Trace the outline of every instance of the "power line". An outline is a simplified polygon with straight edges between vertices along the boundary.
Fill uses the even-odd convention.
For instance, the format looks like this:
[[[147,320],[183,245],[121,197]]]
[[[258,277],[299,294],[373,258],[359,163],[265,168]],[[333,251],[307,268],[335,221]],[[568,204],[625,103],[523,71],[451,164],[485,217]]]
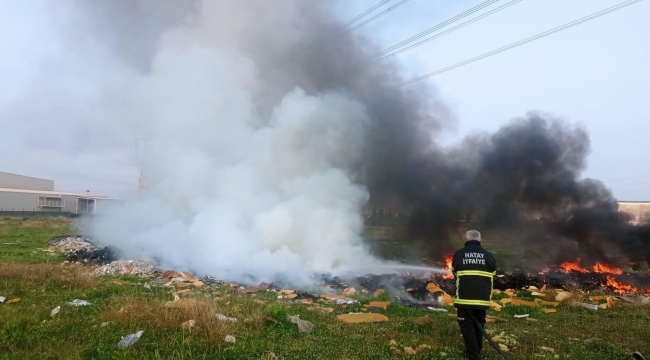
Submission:
[[[305,14],[309,12],[315,8],[323,4],[325,2],[322,0],[315,0],[311,1],[313,2],[312,4],[304,8],[301,12],[301,14]]]
[[[365,11],[355,17],[344,24],[343,23],[343,28],[345,28],[357,21],[368,14],[372,12],[383,5],[391,1],[392,0],[383,0],[366,11]]]
[[[392,46],[381,51],[374,55],[373,54],[373,58],[381,56],[391,51],[401,47],[410,43],[433,32],[442,28],[458,20],[469,15],[486,7],[500,0],[488,0],[453,17],[424,31],[417,34]]]
[[[391,11],[409,1],[410,0],[403,0],[398,3],[379,13],[367,20],[359,24],[358,24],[351,28],[344,30],[344,32],[349,32],[361,27],[373,21]]]
[[[384,60],[385,59],[399,54],[419,46],[423,44],[445,35],[466,26],[479,20],[489,16],[500,11],[517,3],[524,0],[514,0],[483,14],[465,22],[451,28],[433,36],[402,49],[384,56],[378,58],[372,61],[372,63]]]
[[[630,0],[619,4],[566,24],[514,43],[464,61],[412,79],[400,84],[400,86],[404,86],[439,74],[477,61],[505,51],[525,44],[580,24],[620,9],[636,3],[643,0]]]

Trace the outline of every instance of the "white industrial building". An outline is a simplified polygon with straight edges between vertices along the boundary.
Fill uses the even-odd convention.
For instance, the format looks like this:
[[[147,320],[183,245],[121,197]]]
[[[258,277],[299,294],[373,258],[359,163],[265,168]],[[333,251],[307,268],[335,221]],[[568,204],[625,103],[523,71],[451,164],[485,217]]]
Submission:
[[[2,172],[0,172],[0,214],[28,212],[59,212],[68,213],[73,215],[94,214],[101,211],[102,207],[102,203],[113,200],[106,197],[93,195],[54,191],[54,181]]]

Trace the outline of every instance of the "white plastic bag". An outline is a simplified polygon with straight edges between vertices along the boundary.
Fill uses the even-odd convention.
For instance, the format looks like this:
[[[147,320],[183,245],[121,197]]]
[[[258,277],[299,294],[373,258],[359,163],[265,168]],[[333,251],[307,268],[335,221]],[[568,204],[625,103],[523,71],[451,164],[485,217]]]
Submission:
[[[293,323],[297,324],[300,333],[304,333],[308,334],[312,331],[314,326],[311,322],[303,320],[299,318],[299,315],[295,315],[290,317],[290,321]]]
[[[143,333],[143,331],[139,331],[136,333],[127,335],[127,336],[122,337],[122,338],[118,344],[119,349],[124,349],[129,347],[137,342],[141,337]]]

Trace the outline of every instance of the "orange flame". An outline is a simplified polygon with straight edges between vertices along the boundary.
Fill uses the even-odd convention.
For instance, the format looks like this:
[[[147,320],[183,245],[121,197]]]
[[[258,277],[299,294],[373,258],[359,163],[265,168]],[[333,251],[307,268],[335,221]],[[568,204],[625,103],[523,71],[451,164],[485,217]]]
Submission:
[[[613,277],[607,276],[607,286],[614,288],[614,292],[618,294],[624,294],[628,293],[637,292],[637,288],[633,286],[620,283],[616,281]]]
[[[546,268],[544,269],[537,274],[542,275],[543,275],[549,272],[550,272],[550,268]]]
[[[446,266],[445,269],[449,271],[450,271],[454,268],[452,268],[452,263],[453,259],[451,255],[447,254],[445,254],[444,257]],[[453,279],[455,275],[451,274],[446,274],[441,277],[444,279]]]
[[[579,259],[575,262],[565,262],[560,265],[560,268],[566,273],[568,273],[572,271],[575,271],[583,273],[587,273],[590,271],[580,266],[579,263],[580,259]]]
[[[622,270],[619,268],[609,267],[605,265],[600,263],[596,263],[594,267],[594,272],[601,273],[606,273],[615,274],[619,275],[622,274]]]

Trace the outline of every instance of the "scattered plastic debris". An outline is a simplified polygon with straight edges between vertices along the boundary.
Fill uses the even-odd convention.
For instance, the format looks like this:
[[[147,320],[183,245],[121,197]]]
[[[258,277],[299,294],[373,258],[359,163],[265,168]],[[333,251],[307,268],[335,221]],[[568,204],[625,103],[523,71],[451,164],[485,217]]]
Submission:
[[[195,325],[195,320],[189,320],[183,323],[182,323],[181,327],[182,329],[186,329],[191,330]]]
[[[61,306],[58,306],[52,310],[50,314],[53,317],[59,313],[61,308]]]
[[[427,307],[428,310],[442,312],[447,312],[449,311],[443,308]]]
[[[7,300],[6,303],[9,304],[18,303],[20,300],[20,298],[12,298],[14,299]]]
[[[218,320],[223,321],[233,322],[233,323],[237,322],[237,319],[232,317],[228,317],[222,314],[216,314],[215,316]]]
[[[97,268],[94,273],[96,275],[126,275],[151,276],[157,272],[154,266],[147,262],[140,260],[117,260]],[[182,279],[186,281],[185,278]]]
[[[4,296],[0,296],[0,303],[4,303],[6,299]]]
[[[540,346],[540,349],[544,351],[553,353],[556,351],[552,348],[544,346]]]
[[[107,321],[109,322],[102,322],[100,325],[100,327],[105,327],[111,324],[113,322]]]
[[[308,334],[312,331],[314,326],[311,322],[303,320],[299,318],[299,314],[294,316],[290,316],[289,318],[291,322],[297,324],[300,333],[304,333]]]
[[[123,337],[122,338],[118,344],[119,349],[124,349],[129,347],[136,343],[138,341],[139,341],[143,333],[143,331],[139,331],[136,333],[127,335]]]
[[[236,341],[235,337],[231,335],[227,335],[224,340],[225,340],[225,342],[231,343],[235,343]]]
[[[88,306],[92,304],[86,300],[76,299],[71,302],[66,303],[69,305],[76,306]]]
[[[598,305],[596,305],[585,303],[580,303],[579,305],[588,309],[593,310],[598,310]]]
[[[524,314],[518,315],[520,314],[515,314],[514,317],[517,318],[526,318],[531,314]]]

